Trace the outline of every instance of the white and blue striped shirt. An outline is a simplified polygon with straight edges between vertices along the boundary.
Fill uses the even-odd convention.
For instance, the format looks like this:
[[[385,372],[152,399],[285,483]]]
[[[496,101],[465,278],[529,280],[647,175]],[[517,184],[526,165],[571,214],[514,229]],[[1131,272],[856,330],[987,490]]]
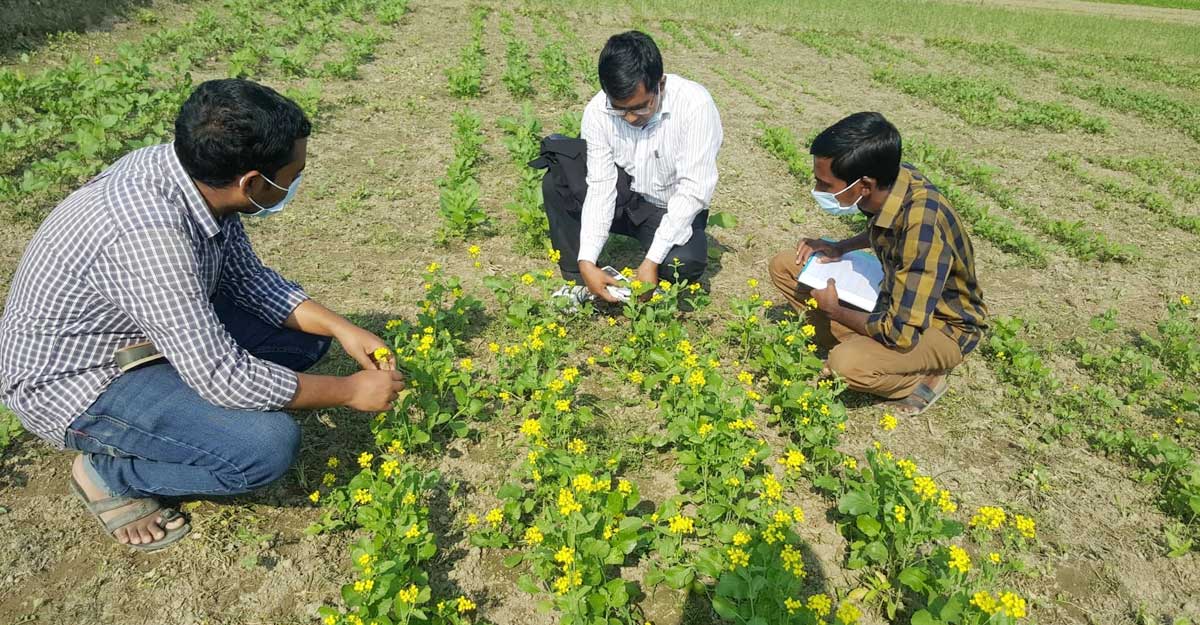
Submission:
[[[216,315],[210,300],[218,289],[243,308],[278,327],[307,296],[301,288],[263,265],[254,253],[237,214],[216,219],[169,143],[133,151],[73,193],[51,212],[26,248],[12,283],[0,327],[0,400],[17,414],[26,428],[62,449],[67,426],[88,407],[119,374],[113,351],[147,340],[152,341],[192,389],[209,402],[224,407],[252,410],[276,410],[292,399],[299,383],[294,371],[251,356],[232,339]]]
[[[586,105],[581,126],[581,138],[587,142],[587,194],[582,208],[579,260],[595,262],[606,242],[615,215],[617,167],[624,169],[632,178],[632,190],[666,211],[645,257],[661,265],[672,246],[685,244],[692,236],[692,220],[709,205],[718,180],[717,156],[724,137],[721,121],[712,97],[702,85],[673,74],[666,74],[660,119],[641,128],[630,125],[618,116],[607,113],[607,97],[602,90]]]

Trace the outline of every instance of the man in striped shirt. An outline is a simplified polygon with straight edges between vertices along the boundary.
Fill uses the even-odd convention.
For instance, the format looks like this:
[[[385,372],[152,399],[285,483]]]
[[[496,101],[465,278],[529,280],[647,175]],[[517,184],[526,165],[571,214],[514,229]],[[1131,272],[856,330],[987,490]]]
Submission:
[[[242,226],[241,216],[276,214],[293,197],[305,166],[309,122],[296,104],[266,87],[244,80],[218,80],[200,84],[183,106],[175,124],[175,142],[133,151],[77,190],[51,212],[26,249],[11,286],[0,327],[0,399],[19,416],[26,428],[56,447],[78,450],[71,476],[73,489],[117,541],[148,551],[177,541],[188,529],[178,512],[158,505],[156,497],[233,494],[252,490],[279,478],[290,466],[299,448],[299,426],[282,410],[346,406],[373,413],[388,408],[404,384],[389,359],[379,363],[371,356],[384,342],[310,299],[300,287],[261,264]],[[332,337],[365,369],[346,378],[304,374],[328,349]],[[140,355],[164,357],[122,372],[114,353],[147,342]]]
[[[724,133],[714,101],[703,86],[674,74],[664,74],[662,58],[654,41],[642,32],[632,31],[610,37],[600,55],[598,69],[602,89],[585,107],[581,125],[581,140],[550,137],[543,144],[543,153],[559,151],[543,187],[552,244],[560,253],[560,269],[567,280],[582,281],[593,296],[612,302],[617,300],[606,288],[619,283],[597,266],[597,260],[612,231],[636,238],[646,255],[636,270],[636,279],[645,284],[657,284],[660,279],[697,281],[707,265],[706,228],[708,209],[718,178],[716,162]],[[567,183],[585,177],[586,185]]]
[[[814,198],[822,209],[833,215],[867,214],[867,230],[840,242],[805,238],[796,249],[777,254],[770,262],[771,279],[795,308],[806,311],[810,296],[817,306],[807,317],[817,331],[818,341],[832,347],[826,367],[846,380],[849,388],[893,399],[890,409],[899,414],[918,414],[933,404],[948,389],[948,375],[978,344],[986,328],[987,311],[975,273],[973,246],[962,221],[935,186],[909,164],[901,163],[901,139],[898,130],[879,113],[856,113],[827,128],[813,142]],[[812,254],[821,254],[815,262],[831,261],[851,251],[871,247],[882,266],[884,275],[874,310],[860,311],[839,301],[835,280],[810,292],[796,278]]]

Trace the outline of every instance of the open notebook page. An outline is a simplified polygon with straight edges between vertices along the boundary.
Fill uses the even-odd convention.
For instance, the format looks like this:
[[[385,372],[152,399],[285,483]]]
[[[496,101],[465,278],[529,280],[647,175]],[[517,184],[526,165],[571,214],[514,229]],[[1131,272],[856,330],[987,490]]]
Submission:
[[[811,256],[798,277],[799,282],[809,287],[819,289],[827,287],[827,279],[834,279],[840,300],[855,307],[868,312],[874,309],[879,293],[879,287],[883,278],[883,271],[879,260],[872,254],[863,250],[857,250],[844,255],[837,261],[825,263],[818,262],[819,253]]]

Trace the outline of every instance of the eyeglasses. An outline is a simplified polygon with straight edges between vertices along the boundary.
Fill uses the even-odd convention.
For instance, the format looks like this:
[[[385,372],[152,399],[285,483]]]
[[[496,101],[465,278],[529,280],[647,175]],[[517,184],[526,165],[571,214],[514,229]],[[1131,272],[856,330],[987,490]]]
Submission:
[[[661,94],[661,88],[653,93],[652,97],[645,106],[637,109],[623,109],[614,107],[612,103],[611,99],[606,99],[606,106],[605,111],[610,115],[622,117],[631,114],[639,117],[643,117],[652,114],[657,105],[657,102]]]

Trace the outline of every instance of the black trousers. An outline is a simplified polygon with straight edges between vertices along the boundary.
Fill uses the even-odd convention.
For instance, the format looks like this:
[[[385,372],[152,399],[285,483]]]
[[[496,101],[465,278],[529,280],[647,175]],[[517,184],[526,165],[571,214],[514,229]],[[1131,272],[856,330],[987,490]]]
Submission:
[[[543,180],[544,208],[548,218],[551,243],[562,254],[559,263],[563,279],[581,281],[578,266],[578,256],[580,245],[582,203],[586,194],[586,144],[580,139],[552,136],[542,142],[542,156],[530,166],[547,168],[547,173]],[[653,204],[631,189],[632,178],[622,169],[618,167],[617,198],[610,232],[636,238],[644,252],[649,249],[666,210]],[[707,243],[705,232],[709,211],[704,210],[693,219],[691,237],[684,245],[672,246],[659,269],[660,279],[671,281],[684,280],[695,282],[702,276],[707,264]],[[678,258],[678,267],[672,267]]]

